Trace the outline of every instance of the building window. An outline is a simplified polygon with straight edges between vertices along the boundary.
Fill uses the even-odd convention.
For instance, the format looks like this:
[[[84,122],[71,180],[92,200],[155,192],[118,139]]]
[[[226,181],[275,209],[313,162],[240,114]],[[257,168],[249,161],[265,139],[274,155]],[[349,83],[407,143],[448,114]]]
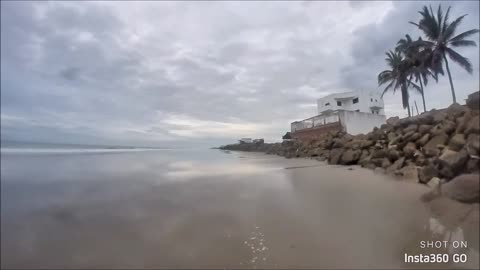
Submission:
[[[375,99],[375,102],[377,102],[377,99]]]
[[[329,103],[325,103],[325,106],[329,106],[331,104]]]
[[[374,110],[371,110],[372,114],[374,114]]]
[[[358,109],[356,110],[354,111],[356,112],[360,112],[360,110]]]
[[[373,102],[373,98],[371,98],[371,102]]]
[[[355,104],[359,102],[359,99],[358,98],[354,98],[352,102],[354,103],[352,104]]]
[[[342,102],[341,101],[337,101],[337,106],[342,106]]]

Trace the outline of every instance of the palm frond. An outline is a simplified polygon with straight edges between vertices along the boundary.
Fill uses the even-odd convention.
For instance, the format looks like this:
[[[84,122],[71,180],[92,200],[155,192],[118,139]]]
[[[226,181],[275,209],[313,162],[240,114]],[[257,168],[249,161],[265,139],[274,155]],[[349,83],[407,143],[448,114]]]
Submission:
[[[452,60],[458,64],[468,72],[468,73],[472,73],[472,66],[469,60],[456,52],[454,50],[450,48],[446,48],[446,52],[451,60]]]
[[[462,21],[465,16],[467,16],[467,14],[466,14],[459,17],[450,24],[448,26],[445,31],[443,35],[443,40],[446,41],[450,39],[454,34],[458,26]]]
[[[473,29],[464,32],[450,39],[450,43],[451,42],[462,40],[470,36],[479,32],[479,29]]]
[[[437,9],[437,24],[439,32],[442,33],[443,18],[442,7],[441,9],[441,4],[440,4]]]
[[[454,41],[449,43],[454,47],[460,47],[473,46],[474,48],[476,45],[477,47],[476,42],[469,40],[457,40],[459,41]]]
[[[448,26],[449,16],[450,11],[451,7],[449,6],[445,15],[445,16],[442,29],[441,32],[444,33]]]
[[[388,92],[394,83],[396,81],[391,81],[386,87],[383,91],[381,95],[382,99],[384,95],[384,94]]]

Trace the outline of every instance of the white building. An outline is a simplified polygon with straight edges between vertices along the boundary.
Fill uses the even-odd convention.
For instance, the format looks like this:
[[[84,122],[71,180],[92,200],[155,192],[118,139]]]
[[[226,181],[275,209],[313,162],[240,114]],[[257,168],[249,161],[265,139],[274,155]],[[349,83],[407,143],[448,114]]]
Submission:
[[[239,141],[238,139],[239,143],[239,144],[248,143],[252,143],[252,138],[241,138]]]
[[[324,130],[338,127],[348,133],[354,135],[362,133],[365,134],[373,130],[374,127],[379,127],[386,122],[386,118],[384,114],[384,103],[380,93],[375,91],[360,90],[355,91],[328,95],[317,100],[318,111],[318,115],[304,120],[291,123],[291,131],[293,136],[300,131],[304,132],[308,130],[312,131],[314,129],[320,133]]]
[[[332,94],[324,97],[317,100],[317,106],[319,114],[330,111],[341,110],[361,112],[382,115],[384,115],[384,103],[380,93],[376,91],[360,90],[356,91],[342,93]]]

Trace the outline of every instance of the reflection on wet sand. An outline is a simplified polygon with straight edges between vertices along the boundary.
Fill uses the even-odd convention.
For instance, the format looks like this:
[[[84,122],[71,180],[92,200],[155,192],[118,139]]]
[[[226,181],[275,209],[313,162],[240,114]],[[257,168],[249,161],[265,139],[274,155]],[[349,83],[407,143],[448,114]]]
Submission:
[[[425,205],[418,198],[426,189],[422,186],[397,182],[360,168],[347,169],[343,167],[327,166],[312,160],[291,160],[258,154],[232,152],[228,154],[212,150],[207,152],[163,156],[158,153],[136,153],[119,155],[82,157],[2,158],[2,267],[13,268],[202,268],[418,268],[426,265],[404,264],[404,253],[425,252],[419,248],[419,241],[449,237],[468,240],[469,259],[475,257],[466,267],[478,266],[478,206],[474,209],[457,208],[438,214],[436,208],[445,209],[445,206]],[[456,222],[448,215],[466,210],[469,214]],[[444,202],[449,207],[461,207],[454,202]]]

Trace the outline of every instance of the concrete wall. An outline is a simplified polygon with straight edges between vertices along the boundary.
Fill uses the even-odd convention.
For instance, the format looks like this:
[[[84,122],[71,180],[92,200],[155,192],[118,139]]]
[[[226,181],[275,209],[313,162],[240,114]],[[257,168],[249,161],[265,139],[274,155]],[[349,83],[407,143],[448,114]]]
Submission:
[[[330,123],[323,125],[311,128],[296,131],[291,133],[292,140],[293,139],[302,140],[306,140],[319,139],[323,136],[328,132],[340,131],[342,128],[340,122],[332,122],[334,123]]]
[[[347,133],[354,135],[361,134],[361,133],[366,134],[371,131],[372,131],[374,127],[380,127],[381,125],[386,123],[386,119],[385,115],[380,115],[368,113],[347,111],[339,111],[338,115],[339,115],[341,125]]]
[[[315,116],[301,121],[298,121],[291,123],[291,132],[293,132],[304,129],[316,127],[327,124],[332,123],[339,122],[339,118],[337,113],[331,113],[333,114]]]

